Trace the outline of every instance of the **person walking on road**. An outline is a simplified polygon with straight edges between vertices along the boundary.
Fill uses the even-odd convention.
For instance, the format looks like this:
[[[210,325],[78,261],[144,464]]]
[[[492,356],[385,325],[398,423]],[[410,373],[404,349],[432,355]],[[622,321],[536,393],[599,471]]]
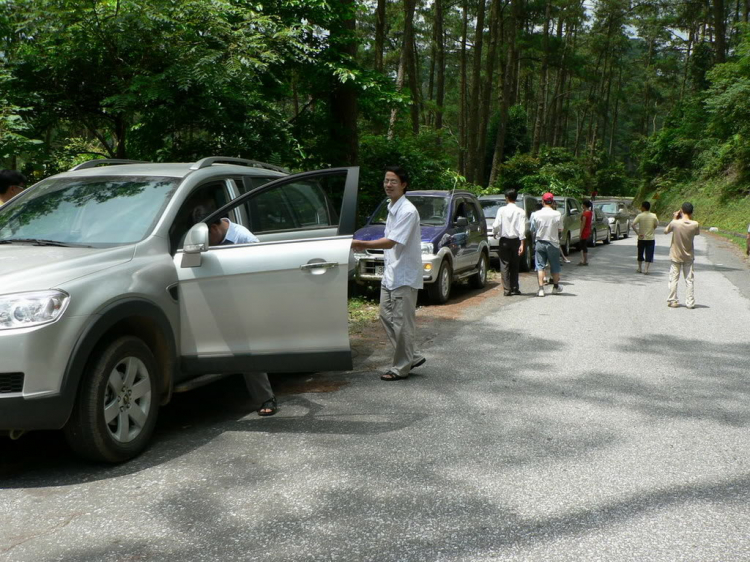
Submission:
[[[553,280],[552,294],[562,293],[562,289],[559,285],[560,275],[560,247],[559,240],[562,229],[562,218],[560,212],[553,209],[554,197],[552,193],[547,192],[542,197],[543,206],[542,210],[533,213],[530,228],[536,239],[535,257],[539,289],[537,293],[539,297],[545,297],[544,284],[544,269],[549,264]]]
[[[519,273],[520,256],[523,255],[525,245],[526,217],[525,212],[515,204],[517,197],[517,192],[514,188],[505,191],[506,205],[497,212],[493,227],[493,235],[499,239],[499,254],[503,287],[505,296],[520,295],[519,281],[518,277]]]
[[[364,251],[368,249],[383,249],[385,270],[381,284],[380,307],[380,318],[388,338],[394,349],[392,364],[388,371],[381,376],[381,380],[392,381],[406,379],[412,369],[425,363],[425,358],[414,353],[414,344],[416,325],[416,306],[418,290],[423,288],[422,270],[420,217],[416,208],[405,196],[409,182],[408,174],[399,165],[386,168],[383,186],[389,201],[384,238],[370,241],[354,240],[351,247],[356,251]]]
[[[591,200],[584,200],[583,205],[584,209],[581,215],[580,222],[581,223],[580,228],[581,233],[579,243],[579,249],[581,253],[581,261],[577,264],[580,266],[588,266],[588,254],[587,250],[588,240],[591,235],[593,215],[593,206]]]
[[[655,247],[655,230],[658,225],[658,216],[650,211],[650,202],[644,201],[641,205],[641,211],[632,222],[631,227],[638,237],[637,244],[637,258],[638,266],[636,272],[639,273],[649,274],[649,267],[653,262]],[[644,259],[645,254],[645,266],[643,265]]]
[[[746,242],[746,255],[749,256],[750,256],[750,225],[749,223],[748,228]]]
[[[670,250],[671,265],[669,275],[669,289],[668,306],[674,308],[680,307],[677,295],[677,287],[681,270],[686,282],[686,307],[692,310],[695,306],[694,289],[694,237],[699,234],[699,223],[692,220],[693,206],[690,202],[684,202],[679,211],[674,212],[673,219],[665,228],[664,234],[673,233]]]
[[[11,199],[24,190],[27,181],[24,175],[15,170],[2,170],[0,173],[0,208]]]

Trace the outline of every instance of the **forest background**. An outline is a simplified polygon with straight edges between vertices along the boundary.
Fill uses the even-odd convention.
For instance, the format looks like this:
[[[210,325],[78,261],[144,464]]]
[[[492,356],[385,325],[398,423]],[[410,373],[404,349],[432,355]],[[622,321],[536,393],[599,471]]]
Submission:
[[[750,0],[0,0],[0,155],[4,167],[18,168],[36,180],[98,157],[187,162],[209,155],[237,156],[266,161],[299,170],[354,164],[362,166],[361,211],[366,214],[382,197],[381,176],[384,165],[401,164],[411,172],[413,189],[467,188],[479,193],[496,193],[512,186],[532,193],[628,195],[655,200],[659,211],[668,212],[684,198],[694,199],[701,221],[743,232],[750,216]]]

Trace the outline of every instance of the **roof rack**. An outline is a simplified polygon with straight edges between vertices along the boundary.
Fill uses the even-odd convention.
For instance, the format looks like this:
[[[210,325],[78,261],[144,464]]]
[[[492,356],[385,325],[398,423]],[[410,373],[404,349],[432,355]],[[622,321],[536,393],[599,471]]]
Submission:
[[[97,167],[103,165],[133,164],[147,163],[149,162],[144,161],[121,159],[96,159],[94,160],[90,160],[80,164],[70,169],[69,171],[75,171]]]
[[[208,157],[200,160],[191,166],[190,170],[199,170],[213,165],[217,163],[243,165],[247,166],[267,169],[285,173],[289,173],[289,170],[282,167],[258,161],[233,157]]]

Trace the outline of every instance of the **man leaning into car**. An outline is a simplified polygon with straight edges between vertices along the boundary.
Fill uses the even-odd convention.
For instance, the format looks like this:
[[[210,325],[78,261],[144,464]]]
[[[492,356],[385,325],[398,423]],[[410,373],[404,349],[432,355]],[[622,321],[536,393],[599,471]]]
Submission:
[[[232,222],[226,218],[218,218],[209,225],[209,245],[214,246],[253,243],[258,243],[259,239],[243,226]],[[262,403],[257,415],[264,416],[270,416],[276,414],[278,410],[278,404],[266,372],[262,372],[242,373],[246,386],[252,398]],[[202,204],[195,207],[192,212],[193,223],[203,222],[205,218],[216,210],[211,205]]]
[[[395,381],[407,378],[412,369],[425,363],[425,358],[414,354],[414,343],[416,319],[416,304],[418,292],[423,286],[423,270],[421,255],[421,234],[419,213],[414,206],[405,196],[409,180],[406,171],[397,166],[387,167],[383,184],[387,196],[390,200],[384,235],[381,239],[369,241],[357,240],[352,241],[352,250],[363,251],[370,249],[383,249],[385,270],[381,284],[380,317],[388,338],[394,349],[392,367],[380,377],[386,381]]]

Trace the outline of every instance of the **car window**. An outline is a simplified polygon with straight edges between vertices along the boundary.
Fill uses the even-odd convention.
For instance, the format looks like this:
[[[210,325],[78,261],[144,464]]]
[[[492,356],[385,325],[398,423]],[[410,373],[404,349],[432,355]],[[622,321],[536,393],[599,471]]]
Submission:
[[[470,224],[476,224],[480,222],[480,218],[482,215],[474,202],[467,200],[466,203],[467,218]]]
[[[496,216],[499,209],[506,205],[505,201],[497,200],[481,200],[480,198],[479,202],[483,212],[485,218],[490,219],[494,219]]]
[[[225,205],[230,199],[225,181],[221,180],[207,183],[200,186],[193,191],[182,205],[177,214],[170,229],[170,244],[173,249],[181,248],[187,231],[195,224],[196,220],[194,216],[195,210],[199,207],[203,208],[206,216],[215,210]],[[236,216],[232,213],[225,216],[233,222],[237,222]]]
[[[609,213],[616,213],[617,209],[616,205],[612,204],[603,204],[597,207],[604,211],[602,212]]]
[[[68,244],[104,247],[134,243],[143,239],[151,232],[167,203],[176,190],[180,180],[176,178],[160,177],[98,177],[50,178],[39,183],[23,196],[0,208],[0,240],[25,239],[43,239]]]
[[[453,221],[455,222],[458,217],[464,217],[468,218],[467,215],[467,202],[463,199],[456,199],[454,203]]]
[[[420,217],[420,224],[426,226],[441,226],[446,223],[448,215],[448,198],[443,196],[412,195],[407,192],[407,196],[410,202],[414,205],[418,212]],[[369,224],[385,224],[387,219],[388,209],[388,200],[384,199],[372,217]]]

